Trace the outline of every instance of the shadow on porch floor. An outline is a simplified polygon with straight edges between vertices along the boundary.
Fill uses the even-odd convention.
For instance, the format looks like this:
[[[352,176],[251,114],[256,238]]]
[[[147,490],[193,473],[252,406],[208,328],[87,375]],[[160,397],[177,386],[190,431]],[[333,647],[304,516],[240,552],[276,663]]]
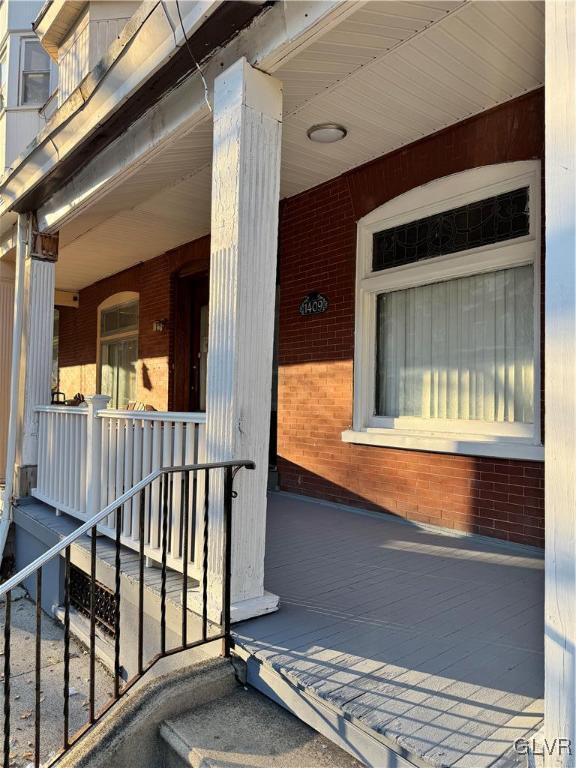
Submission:
[[[236,626],[236,640],[244,649],[375,734],[396,745],[414,763],[474,768],[521,763],[512,748],[513,742],[538,728],[543,718],[543,560],[537,552],[473,538],[443,535],[382,516],[357,514],[322,503],[272,493],[269,504],[266,573],[266,588],[281,596],[281,611]]]

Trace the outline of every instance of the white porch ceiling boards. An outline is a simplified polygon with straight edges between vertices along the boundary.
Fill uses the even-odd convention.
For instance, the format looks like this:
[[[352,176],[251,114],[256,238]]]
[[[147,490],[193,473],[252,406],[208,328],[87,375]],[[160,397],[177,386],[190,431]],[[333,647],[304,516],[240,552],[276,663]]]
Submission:
[[[347,170],[538,87],[544,82],[544,18],[543,2],[498,2],[494,0],[473,0],[447,13],[445,9],[441,20],[390,50],[385,50],[376,58],[310,99],[289,116],[284,125],[282,192],[284,196],[290,196],[338,175]],[[412,3],[389,3],[385,1],[368,4],[338,27],[340,44],[325,46],[326,37],[309,47],[302,56],[312,62],[317,50],[323,54],[324,66],[339,60],[339,47],[356,54],[356,46],[362,44],[362,33],[354,30],[363,29],[369,41],[386,33],[389,18],[386,8],[411,7]],[[342,123],[350,132],[344,141],[330,145],[314,145],[307,139],[306,128],[321,122]],[[288,64],[287,93],[297,63]],[[372,23],[360,24],[358,19],[369,18]],[[282,68],[277,75],[284,79]]]
[[[274,72],[284,83],[284,128],[282,158],[282,197],[292,196],[370,160],[543,85],[544,77],[544,28],[543,3],[520,0],[487,0],[428,2],[370,0]],[[210,212],[211,124],[205,122],[164,150],[61,230],[61,256],[57,270],[57,287],[72,291],[209,232]],[[313,144],[305,134],[313,123],[340,122],[350,131],[344,141],[330,145]]]
[[[344,80],[350,75],[437,22],[463,4],[467,0],[446,0],[442,2],[407,2],[403,0],[368,0],[358,11],[328,32],[286,65],[280,68],[276,74],[284,82],[284,115],[290,114],[327,89]]]
[[[156,194],[133,207],[120,211],[74,240],[69,240],[69,230],[76,222],[64,228],[65,237],[57,264],[57,286],[63,290],[78,290],[102,278],[159,255],[172,248],[206,234],[209,230],[210,206],[211,168],[207,166],[194,176],[194,183],[187,179],[171,187],[159,189]]]
[[[60,231],[60,253],[56,273],[57,285],[64,290],[77,290],[108,275],[116,273],[138,262],[147,260],[171,248],[205,234],[209,229],[212,131],[211,123],[205,122],[157,155],[134,174]]]

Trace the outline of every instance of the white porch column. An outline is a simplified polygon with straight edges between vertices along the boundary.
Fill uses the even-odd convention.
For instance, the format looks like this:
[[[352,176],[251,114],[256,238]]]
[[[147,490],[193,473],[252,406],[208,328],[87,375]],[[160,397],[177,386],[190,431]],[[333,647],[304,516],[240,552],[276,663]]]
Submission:
[[[245,59],[240,59],[216,79],[214,93],[214,128],[213,149],[207,417],[207,456],[209,461],[244,458],[256,461],[256,471],[241,471],[234,484],[239,496],[233,503],[232,594],[232,619],[236,620],[276,609],[278,597],[263,592],[267,484],[278,223],[282,90],[279,81],[251,67]],[[211,489],[210,586],[217,584],[221,576],[222,528],[222,485]]]
[[[6,466],[8,433],[10,413],[10,389],[14,301],[15,270],[13,265],[0,259],[0,482],[5,481],[5,472]]]
[[[545,436],[546,528],[545,573],[546,583],[545,606],[545,689],[544,754],[547,765],[567,768],[576,764],[576,484],[576,262],[576,4],[571,0],[557,0],[545,3],[546,21],[546,221]]]
[[[53,332],[55,277],[55,262],[40,259],[31,254],[31,230],[27,238],[28,242],[24,261],[23,316],[21,343],[20,376],[20,395],[19,410],[20,434],[16,460],[16,468],[18,483],[15,489],[16,495],[28,493],[30,487],[35,481],[35,473],[38,460],[38,415],[35,410],[36,406],[49,404],[51,399],[52,348]]]

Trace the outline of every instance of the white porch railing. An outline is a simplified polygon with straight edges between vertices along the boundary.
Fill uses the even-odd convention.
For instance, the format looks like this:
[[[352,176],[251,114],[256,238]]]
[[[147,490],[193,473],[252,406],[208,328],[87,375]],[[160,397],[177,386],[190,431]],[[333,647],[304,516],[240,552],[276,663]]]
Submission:
[[[48,407],[38,407],[39,417],[39,457],[37,477],[37,487],[32,493],[58,510],[82,519],[86,519],[86,501],[87,497],[86,478],[86,471],[88,455],[87,434],[88,409],[75,407]]]
[[[37,483],[31,494],[61,512],[85,520],[126,492],[156,468],[202,463],[205,458],[205,413],[188,413],[104,410],[80,407],[42,406],[37,409],[39,418],[39,445]],[[182,523],[180,516],[183,487],[179,477],[174,476],[169,489],[169,520],[167,566],[182,571]],[[161,527],[162,505],[160,480],[156,480],[146,492],[145,554],[153,560],[161,561]],[[193,487],[189,489],[190,523],[188,551],[190,555],[188,570],[191,576],[198,576],[202,538],[199,534],[202,520],[204,498],[203,477],[201,472]],[[124,545],[139,549],[138,505],[134,499],[124,513],[121,540]],[[112,538],[115,534],[114,515],[98,526],[98,531]]]

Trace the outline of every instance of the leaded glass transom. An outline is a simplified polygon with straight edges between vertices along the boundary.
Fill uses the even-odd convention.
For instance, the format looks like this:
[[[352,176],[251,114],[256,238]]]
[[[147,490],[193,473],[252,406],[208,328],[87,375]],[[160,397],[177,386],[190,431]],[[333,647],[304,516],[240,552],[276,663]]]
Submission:
[[[529,203],[528,188],[526,187],[462,206],[375,233],[373,237],[373,249],[372,270],[378,271],[440,256],[529,235]]]

